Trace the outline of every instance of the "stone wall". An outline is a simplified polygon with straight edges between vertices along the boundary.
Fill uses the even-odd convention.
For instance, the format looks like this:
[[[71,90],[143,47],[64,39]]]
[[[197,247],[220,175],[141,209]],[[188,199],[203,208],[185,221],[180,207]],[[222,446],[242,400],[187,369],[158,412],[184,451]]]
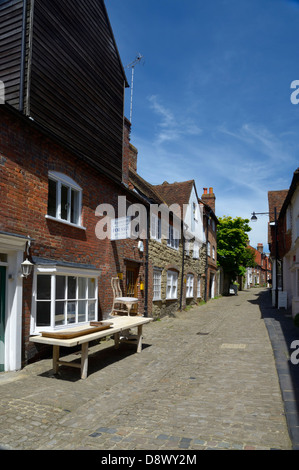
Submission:
[[[149,240],[149,312],[155,318],[160,318],[164,316],[173,316],[177,310],[185,308],[188,305],[196,304],[203,297],[205,278],[205,252],[206,254],[205,244],[200,250],[199,255],[199,259],[193,259],[191,250],[189,256],[185,254],[183,268],[183,245],[180,241],[179,249],[176,250],[167,246],[167,239],[160,242],[156,240]],[[178,272],[178,278],[177,299],[166,299],[167,279],[167,270],[173,270]],[[153,300],[153,272],[155,268],[161,269],[161,300]],[[192,298],[186,298],[186,282],[187,274],[194,274],[194,294]],[[201,277],[201,297],[197,298],[197,281],[199,274]],[[183,277],[183,284],[182,281],[182,272],[184,272]]]

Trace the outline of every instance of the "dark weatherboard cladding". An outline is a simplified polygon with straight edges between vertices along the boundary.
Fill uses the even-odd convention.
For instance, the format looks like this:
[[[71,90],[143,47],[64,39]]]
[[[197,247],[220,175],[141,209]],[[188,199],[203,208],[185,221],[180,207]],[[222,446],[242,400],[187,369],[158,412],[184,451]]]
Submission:
[[[6,102],[24,113],[62,142],[79,156],[87,160],[111,178],[119,182],[122,178],[123,118],[124,89],[127,83],[124,71],[121,63],[103,0],[66,0],[62,2],[58,0],[0,0],[0,30],[1,36],[0,55],[1,61],[0,78],[5,84]]]

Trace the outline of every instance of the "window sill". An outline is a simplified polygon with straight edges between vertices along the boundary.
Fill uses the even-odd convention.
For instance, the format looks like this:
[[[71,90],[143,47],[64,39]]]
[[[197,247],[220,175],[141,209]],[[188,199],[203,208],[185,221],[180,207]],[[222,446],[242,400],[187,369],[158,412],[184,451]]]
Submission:
[[[176,297],[174,298],[166,298],[166,301],[170,301],[177,300],[179,299]]]
[[[47,215],[45,217],[46,219],[54,221],[66,225],[83,230],[87,230],[85,229],[87,228],[80,225],[75,224],[62,219],[58,219],[54,217]]]

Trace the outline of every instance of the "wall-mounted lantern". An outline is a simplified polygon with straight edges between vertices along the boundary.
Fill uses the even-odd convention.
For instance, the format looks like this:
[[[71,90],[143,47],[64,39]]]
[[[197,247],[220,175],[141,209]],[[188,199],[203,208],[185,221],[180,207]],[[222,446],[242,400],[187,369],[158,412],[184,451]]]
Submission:
[[[29,277],[32,272],[33,268],[34,265],[28,260],[30,245],[31,247],[31,239],[28,235],[27,248],[27,257],[25,261],[21,264],[21,267],[22,277],[26,277],[25,278]]]
[[[27,278],[32,272],[33,266],[34,266],[27,258],[21,265],[22,277],[23,277]]]

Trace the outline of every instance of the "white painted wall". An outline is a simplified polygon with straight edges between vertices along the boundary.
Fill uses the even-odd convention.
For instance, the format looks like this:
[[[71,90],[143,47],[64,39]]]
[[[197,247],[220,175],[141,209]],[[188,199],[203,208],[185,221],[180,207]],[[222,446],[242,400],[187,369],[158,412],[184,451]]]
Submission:
[[[26,239],[10,235],[0,234],[0,252],[7,255],[6,272],[6,288],[5,311],[5,334],[4,347],[5,371],[15,371],[21,369],[22,334],[22,310],[23,288],[23,279],[21,276],[21,264],[24,259],[24,253],[26,246]]]
[[[187,232],[190,238],[196,237],[194,238],[202,245],[205,241],[205,237],[203,223],[203,208],[198,203],[196,192],[194,186],[193,186],[190,197],[189,204],[185,207],[184,221],[188,228]],[[193,205],[195,205],[195,220],[192,222],[193,216]]]

